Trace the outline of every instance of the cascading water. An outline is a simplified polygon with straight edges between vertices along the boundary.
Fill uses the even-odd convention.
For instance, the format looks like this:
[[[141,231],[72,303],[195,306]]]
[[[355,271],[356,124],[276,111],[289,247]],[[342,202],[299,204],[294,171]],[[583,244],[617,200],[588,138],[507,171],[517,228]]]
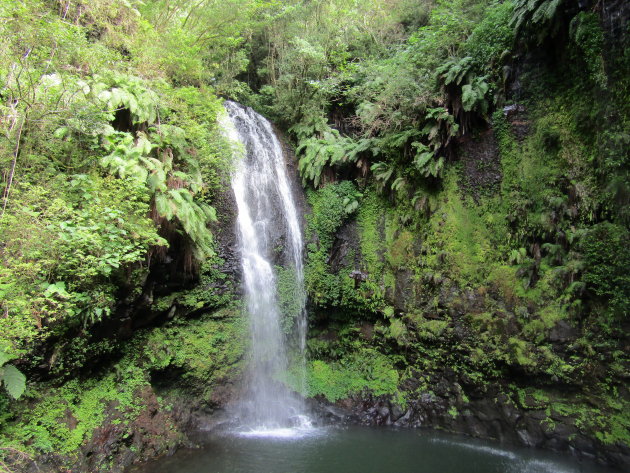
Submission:
[[[289,261],[285,263],[294,273],[294,306],[298,310],[293,314],[300,355],[299,368],[301,372],[298,382],[304,387],[304,353],[306,334],[305,292],[303,283],[302,238],[297,211],[292,197],[281,146],[268,121],[251,109],[229,101],[225,105],[229,120],[223,126],[232,142],[240,143],[241,150],[232,177],[232,186],[238,209],[238,227],[245,297],[251,330],[251,357],[245,379],[243,394],[237,405],[237,415],[241,424],[258,432],[302,425],[306,422],[303,402],[277,378],[286,373],[288,366],[287,353],[277,294],[277,278],[271,260],[276,245],[281,241]]]

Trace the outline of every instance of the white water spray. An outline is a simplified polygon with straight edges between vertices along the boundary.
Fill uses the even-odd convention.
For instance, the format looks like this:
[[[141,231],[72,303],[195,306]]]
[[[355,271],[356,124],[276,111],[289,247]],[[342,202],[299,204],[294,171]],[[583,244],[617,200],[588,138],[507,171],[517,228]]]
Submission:
[[[298,312],[294,317],[301,359],[300,391],[304,392],[304,354],[306,335],[305,291],[303,281],[302,238],[298,215],[291,193],[281,146],[268,121],[251,109],[228,101],[225,105],[229,119],[223,126],[231,141],[242,144],[232,177],[232,185],[238,209],[238,227],[245,297],[251,328],[251,358],[246,375],[244,390],[237,408],[240,423],[255,432],[280,430],[285,431],[287,427],[304,427],[309,424],[301,398],[290,391],[277,378],[287,372],[288,361],[277,296],[276,275],[271,260],[278,241],[282,241],[290,260],[288,264],[295,274],[294,296]]]

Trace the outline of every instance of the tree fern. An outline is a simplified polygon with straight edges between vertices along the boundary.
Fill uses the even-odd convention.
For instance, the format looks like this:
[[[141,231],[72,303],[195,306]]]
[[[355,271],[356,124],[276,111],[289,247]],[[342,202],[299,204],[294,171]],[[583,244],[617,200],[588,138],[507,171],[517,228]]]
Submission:
[[[378,162],[374,164],[370,168],[373,173],[374,177],[382,188],[388,183],[394,172],[394,166],[389,163],[383,162]]]
[[[448,85],[452,84],[459,85],[463,82],[467,82],[467,80],[472,73],[475,65],[473,58],[469,56],[462,58],[451,58],[436,70],[438,76],[444,85]]]
[[[115,72],[106,74],[95,75],[91,84],[88,85],[91,95],[105,106],[108,111],[112,112],[121,108],[128,109],[131,114],[132,120],[134,124],[145,123],[155,123],[158,113],[157,107],[158,101],[158,96],[146,83],[139,78]]]
[[[425,177],[433,176],[437,177],[442,168],[442,164],[437,167],[432,164],[436,158],[435,153],[427,146],[421,143],[416,142],[412,144],[417,151],[413,160],[413,166],[419,173]]]
[[[105,138],[104,145],[106,150],[111,152],[100,160],[100,164],[105,168],[114,174],[123,178],[127,177],[133,179],[139,183],[145,184],[150,171],[154,169],[156,164],[151,162],[146,159],[147,155],[151,152],[153,146],[144,135],[141,135],[135,143],[132,134],[120,132],[115,132]]]
[[[339,131],[329,128],[322,134],[322,137],[310,137],[302,140],[295,153],[299,156],[298,168],[304,183],[311,182],[315,187],[319,186],[322,173],[325,167],[350,162],[356,162],[360,154],[369,149],[372,145],[372,140],[366,139],[356,141],[349,137],[340,135]]]
[[[486,76],[482,77],[476,77],[468,84],[462,85],[462,105],[464,110],[468,112],[475,110],[484,115],[488,112],[489,104],[486,97],[490,89],[489,85],[486,81]]]
[[[545,38],[556,33],[559,26],[558,17],[565,0],[516,0],[512,19],[510,23],[514,29],[516,38],[528,35],[535,38],[537,43],[541,44]]]
[[[408,187],[408,183],[406,178],[401,176],[399,176],[392,182],[391,186],[391,190],[401,196],[404,196]]]
[[[449,145],[451,139],[456,136],[460,126],[455,121],[455,117],[448,112],[444,107],[429,108],[425,115],[425,125],[421,132],[428,141],[430,148],[436,151]]]
[[[191,192],[187,189],[183,188],[171,189],[166,192],[158,192],[155,196],[155,206],[158,213],[168,221],[177,220],[195,245],[197,257],[201,259],[214,255],[212,233],[208,230],[207,225],[209,222],[216,221],[216,211],[212,206],[195,201]]]
[[[180,170],[175,170],[174,156],[181,158],[187,156],[185,134],[180,128],[173,126],[152,127],[151,138],[156,139],[157,144],[151,142],[145,134],[140,133],[136,139],[129,133],[115,132],[106,137],[104,146],[111,153],[101,159],[101,165],[111,173],[120,177],[133,179],[140,185],[144,185],[154,197],[155,208],[159,216],[169,221],[177,221],[194,244],[197,257],[202,258],[212,255],[212,235],[206,224],[216,219],[215,209],[207,204],[195,201],[193,196],[201,187],[201,178],[198,174],[192,176]],[[173,180],[180,182],[182,187],[173,188],[168,184]]]

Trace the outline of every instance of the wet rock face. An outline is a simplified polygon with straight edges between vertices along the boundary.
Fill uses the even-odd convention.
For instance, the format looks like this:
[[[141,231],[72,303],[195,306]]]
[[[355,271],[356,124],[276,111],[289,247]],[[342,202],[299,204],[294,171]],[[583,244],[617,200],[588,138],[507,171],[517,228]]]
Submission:
[[[219,269],[222,273],[227,275],[229,280],[236,281],[240,281],[241,277],[241,272],[240,255],[238,254],[237,233],[236,225],[237,211],[236,202],[227,177],[224,177],[223,190],[215,199],[213,203],[217,212],[218,220],[210,226],[215,238],[217,254],[224,262]],[[226,280],[225,284],[227,290],[228,284]]]
[[[460,153],[460,157],[463,167],[461,183],[462,189],[471,194],[475,200],[479,199],[481,193],[497,191],[500,185],[502,177],[501,166],[498,145],[492,129],[489,129],[474,137],[467,136],[459,145]]]
[[[108,420],[96,430],[90,442],[81,449],[84,456],[85,470],[79,471],[96,471],[113,458],[117,458],[113,471],[121,471],[135,461],[140,460],[147,460],[162,454],[173,453],[175,449],[184,439],[183,434],[177,429],[175,421],[169,413],[161,409],[154,392],[148,387],[143,389],[137,394],[144,407],[139,416],[128,426],[123,422],[113,422],[117,416],[113,409],[114,405],[110,406]]]
[[[626,0],[600,0],[602,25],[607,41],[611,45],[617,45],[621,46],[627,43],[629,39],[627,26],[630,22],[630,3]]]
[[[522,143],[526,136],[530,134],[531,123],[527,114],[527,110],[523,104],[513,104],[503,108],[503,113],[511,127],[514,136],[519,143]],[[497,156],[498,154],[498,148],[497,150]]]
[[[342,268],[351,267],[359,267],[360,255],[360,238],[357,224],[354,220],[344,224],[335,235],[335,239],[327,262],[330,266],[331,270],[334,274],[338,274]],[[356,269],[351,277],[360,283],[368,277]],[[350,260],[350,255],[354,255],[354,259]]]
[[[117,408],[117,402],[110,403],[106,408],[106,414],[104,422],[94,430],[89,442],[83,445],[77,455],[71,458],[53,454],[40,456],[23,470],[17,470],[32,473],[71,473],[102,472],[119,473],[128,472],[133,465],[148,461],[160,456],[171,455],[180,447],[195,447],[199,431],[212,428],[214,424],[224,422],[223,412],[218,406],[226,405],[233,394],[233,386],[227,382],[225,387],[214,392],[209,402],[187,395],[168,396],[160,403],[156,390],[150,386],[145,386],[137,391],[134,402],[142,409],[130,422]],[[76,421],[70,416],[66,421],[70,427]],[[170,409],[163,409],[166,404],[170,405]]]

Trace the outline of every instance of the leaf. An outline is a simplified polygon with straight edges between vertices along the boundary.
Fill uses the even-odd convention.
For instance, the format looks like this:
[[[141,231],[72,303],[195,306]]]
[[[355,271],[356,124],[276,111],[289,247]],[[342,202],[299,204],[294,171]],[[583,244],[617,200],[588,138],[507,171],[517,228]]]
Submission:
[[[216,209],[213,207],[209,205],[205,204],[203,204],[204,211],[206,215],[210,221],[215,222],[217,221],[217,216]]]
[[[477,100],[477,95],[470,84],[467,84],[462,87],[462,104],[465,111],[467,112],[471,111],[475,104]]]
[[[370,169],[373,172],[376,179],[382,181],[383,184],[387,183],[387,182],[391,177],[395,168],[389,166],[383,162],[379,162],[372,165]]]
[[[15,399],[17,399],[24,393],[26,386],[26,377],[16,368],[12,365],[7,365],[2,368],[2,380],[9,395]]]
[[[62,139],[69,135],[69,131],[68,127],[61,127],[57,129],[56,129],[53,135],[55,138]]]
[[[395,191],[399,191],[405,188],[406,184],[406,181],[404,177],[399,177],[395,179],[391,185],[391,189]]]
[[[161,193],[156,193],[155,198],[155,206],[157,211],[159,215],[170,221],[173,216],[172,207],[169,204],[169,200],[166,194],[159,192]]]
[[[98,99],[105,103],[108,103],[112,95],[110,90],[104,90],[97,95]]]
[[[0,350],[0,367],[2,366],[8,361],[12,359],[12,357],[6,353],[4,351]]]
[[[420,153],[418,153],[415,157],[414,159],[414,163],[416,167],[419,171],[423,171],[427,163],[431,160],[434,155],[434,153],[430,151],[425,151]]]

